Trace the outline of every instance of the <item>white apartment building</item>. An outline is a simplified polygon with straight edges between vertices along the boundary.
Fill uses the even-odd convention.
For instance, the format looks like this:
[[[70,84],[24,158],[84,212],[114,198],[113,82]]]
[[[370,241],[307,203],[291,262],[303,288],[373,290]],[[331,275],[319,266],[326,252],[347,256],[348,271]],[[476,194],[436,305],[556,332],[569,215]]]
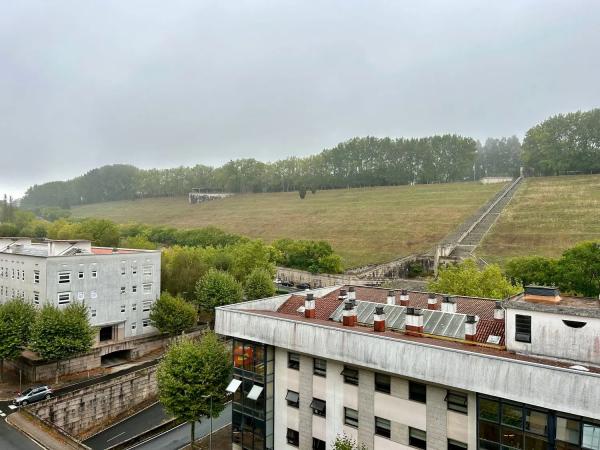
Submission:
[[[227,389],[233,393],[232,424],[232,448],[236,450],[310,450],[329,450],[337,435],[346,434],[371,450],[405,450],[417,448],[430,450],[463,449],[516,450],[577,449],[600,450],[600,302],[595,299],[561,297],[555,288],[527,287],[524,293],[501,302],[486,299],[448,296],[414,291],[388,291],[376,288],[346,286],[321,289],[257,300],[217,308],[215,330],[233,339],[234,378]]]
[[[161,255],[159,251],[95,247],[87,240],[34,240],[27,238],[0,238],[0,302],[19,296],[39,307],[47,302],[60,307],[77,301],[86,305],[89,311],[90,323],[98,329],[97,344],[119,341],[131,337],[138,336],[156,331],[150,324],[149,315],[151,306],[160,294]]]

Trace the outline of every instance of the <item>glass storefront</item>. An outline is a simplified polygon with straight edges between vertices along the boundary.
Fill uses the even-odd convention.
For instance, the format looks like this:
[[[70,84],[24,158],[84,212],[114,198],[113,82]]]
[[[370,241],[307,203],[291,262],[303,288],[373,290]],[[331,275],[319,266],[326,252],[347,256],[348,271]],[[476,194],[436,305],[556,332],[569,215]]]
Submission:
[[[477,407],[478,411],[478,448],[486,450],[594,450],[600,450],[600,421],[570,415],[496,398],[478,395]]]
[[[234,394],[232,406],[232,442],[244,450],[273,450],[273,402],[274,380],[274,348],[266,345],[237,339],[233,339],[233,352],[234,378],[240,380],[241,384]]]

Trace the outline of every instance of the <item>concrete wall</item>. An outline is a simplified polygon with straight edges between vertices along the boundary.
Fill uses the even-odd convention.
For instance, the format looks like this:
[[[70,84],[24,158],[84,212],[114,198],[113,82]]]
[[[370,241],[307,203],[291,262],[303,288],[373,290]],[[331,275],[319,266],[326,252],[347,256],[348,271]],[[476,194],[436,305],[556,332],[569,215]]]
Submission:
[[[72,301],[81,301],[89,308],[91,325],[100,327],[115,324],[120,324],[122,338],[156,332],[154,328],[148,325],[144,327],[144,319],[149,319],[149,306],[160,296],[160,252],[143,252],[127,254],[88,255],[48,258],[47,263],[47,280],[46,299],[53,304],[58,304],[58,292],[71,292]],[[58,274],[62,271],[71,272],[71,283],[58,284]],[[151,268],[151,275],[144,275],[144,266]],[[92,271],[96,271],[98,277],[92,278]],[[145,291],[144,286],[149,287],[149,292]],[[121,293],[121,287],[125,288],[125,293]],[[84,278],[79,278],[80,271]]]
[[[270,317],[245,311],[239,311],[233,306],[217,308],[215,329],[220,334],[259,342],[320,358],[329,359],[370,369],[441,385],[454,389],[478,392],[596,419],[600,419],[600,375],[526,361],[485,354],[360,332],[356,329],[338,328],[279,317]]]
[[[57,397],[32,405],[28,409],[41,419],[51,423],[77,438],[83,440],[95,432],[103,428],[106,423],[139,406],[155,399],[157,392],[156,372],[157,366],[154,366],[118,377],[106,382],[100,383]]]
[[[507,348],[516,352],[547,356],[573,361],[573,364],[581,364],[581,360],[596,364],[600,364],[600,319],[588,317],[570,316],[564,313],[556,314],[537,311],[532,311],[513,309],[506,309],[506,325],[507,333],[505,337]],[[515,318],[516,314],[531,316],[531,343],[517,342],[515,338]],[[573,328],[564,324],[563,319],[587,323],[581,328]]]

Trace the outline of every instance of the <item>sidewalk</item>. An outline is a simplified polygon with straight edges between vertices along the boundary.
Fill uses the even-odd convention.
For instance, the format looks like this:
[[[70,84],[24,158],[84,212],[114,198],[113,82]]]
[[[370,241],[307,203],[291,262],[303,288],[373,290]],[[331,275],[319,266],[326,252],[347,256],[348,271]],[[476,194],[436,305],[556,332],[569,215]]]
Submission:
[[[47,429],[41,427],[23,413],[21,412],[10,414],[6,419],[7,423],[23,433],[40,445],[43,449],[52,450],[75,449],[79,450],[87,448],[84,446],[68,440],[51,429]]]

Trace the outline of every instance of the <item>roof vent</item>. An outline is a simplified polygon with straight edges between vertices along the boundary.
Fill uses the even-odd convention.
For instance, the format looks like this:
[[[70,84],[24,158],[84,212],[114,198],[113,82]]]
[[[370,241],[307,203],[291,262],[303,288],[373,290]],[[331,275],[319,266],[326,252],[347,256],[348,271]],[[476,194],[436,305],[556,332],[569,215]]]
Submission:
[[[444,296],[443,299],[441,307],[442,312],[455,313],[457,312],[457,306],[456,297],[450,296]]]
[[[537,303],[545,303],[554,304],[559,303],[561,299],[559,290],[555,287],[537,286],[525,286],[524,293],[524,300],[528,302]]]
[[[354,286],[350,286],[348,289],[348,299],[353,300],[357,299],[356,298],[355,286],[354,288]]]

